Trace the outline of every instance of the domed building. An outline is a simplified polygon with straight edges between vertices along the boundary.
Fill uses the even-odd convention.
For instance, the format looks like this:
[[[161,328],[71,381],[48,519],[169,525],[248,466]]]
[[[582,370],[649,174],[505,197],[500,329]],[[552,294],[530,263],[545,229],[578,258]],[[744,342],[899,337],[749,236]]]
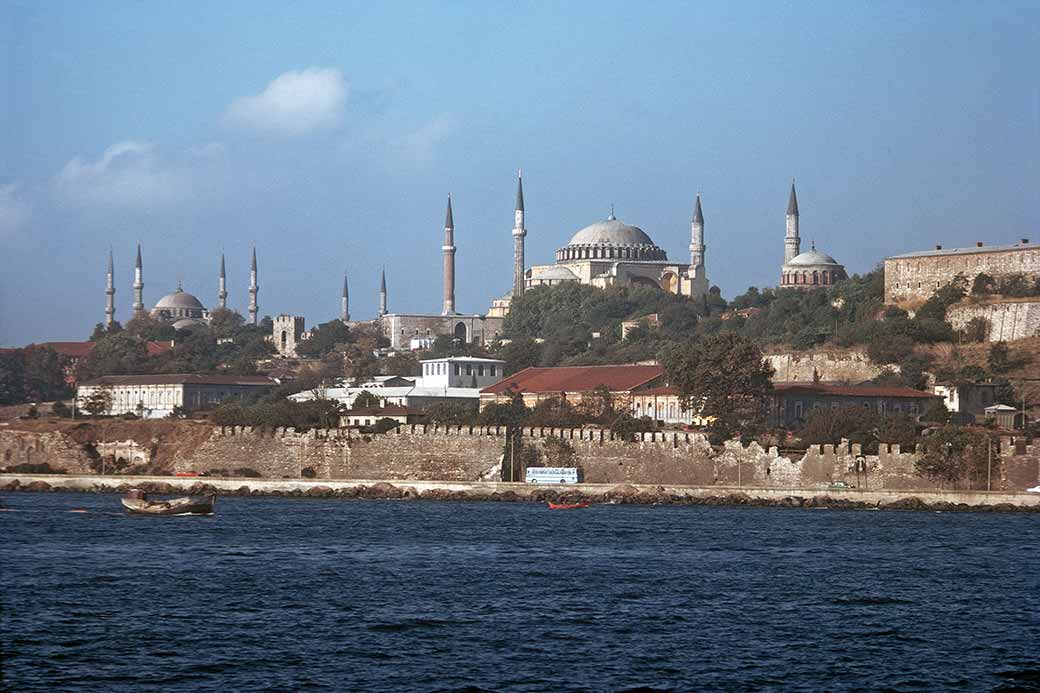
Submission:
[[[785,258],[781,270],[781,280],[779,288],[786,289],[810,290],[829,287],[848,278],[845,268],[831,256],[817,250],[813,242],[810,252],[800,253],[799,213],[794,183],[792,182],[787,213],[785,244]]]
[[[612,209],[607,219],[593,223],[577,231],[566,245],[556,251],[554,265],[534,265],[525,271],[524,288],[574,281],[603,288],[614,286],[648,286],[674,294],[696,297],[708,292],[708,284],[704,264],[703,215],[698,194],[691,224],[691,260],[689,264],[670,261],[665,250],[661,248],[640,228],[617,219]]]
[[[150,312],[152,317],[163,322],[172,322],[174,327],[178,329],[194,324],[208,322],[209,312],[197,297],[183,290],[179,285],[175,292],[166,295],[161,298]]]

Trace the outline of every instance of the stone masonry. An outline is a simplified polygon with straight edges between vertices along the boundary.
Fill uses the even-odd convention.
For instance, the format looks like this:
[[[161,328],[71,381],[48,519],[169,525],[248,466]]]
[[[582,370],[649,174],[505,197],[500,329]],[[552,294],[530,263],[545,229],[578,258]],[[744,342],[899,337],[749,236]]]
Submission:
[[[947,319],[955,329],[963,329],[973,318],[981,318],[987,321],[988,325],[987,341],[994,342],[1015,340],[1040,335],[1040,301],[1033,300],[1018,302],[998,302],[975,304],[967,303],[954,306],[947,310]]]

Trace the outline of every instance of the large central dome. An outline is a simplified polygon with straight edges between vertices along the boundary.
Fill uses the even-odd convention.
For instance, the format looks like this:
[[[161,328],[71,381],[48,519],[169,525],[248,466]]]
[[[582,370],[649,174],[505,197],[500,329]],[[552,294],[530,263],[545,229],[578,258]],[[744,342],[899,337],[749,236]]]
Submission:
[[[568,245],[652,246],[656,246],[651,238],[640,228],[623,223],[612,216],[606,220],[594,223],[578,231],[571,239]]]
[[[193,309],[204,310],[203,304],[193,295],[184,291],[179,287],[175,292],[162,297],[155,306],[156,309]]]

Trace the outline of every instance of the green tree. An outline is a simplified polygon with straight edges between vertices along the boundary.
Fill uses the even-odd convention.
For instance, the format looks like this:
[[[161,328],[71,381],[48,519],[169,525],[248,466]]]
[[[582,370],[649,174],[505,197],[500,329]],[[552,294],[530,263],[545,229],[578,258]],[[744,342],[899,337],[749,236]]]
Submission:
[[[478,407],[475,403],[471,404],[466,402],[439,402],[426,407],[424,411],[431,423],[442,425],[465,425],[474,424],[478,418]]]
[[[310,336],[297,345],[296,351],[300,356],[312,358],[320,358],[339,348],[353,341],[351,333],[347,325],[337,319],[319,325],[311,331]]]
[[[728,437],[738,430],[748,433],[758,431],[764,422],[764,399],[771,391],[772,368],[764,361],[759,347],[743,336],[728,333],[707,337],[699,342],[680,343],[665,350],[661,357],[670,384],[677,388],[683,408],[716,419],[713,428],[718,435]]]
[[[352,408],[359,409],[377,407],[381,407],[381,399],[377,396],[365,390],[363,390],[355,396],[353,403]]]
[[[238,312],[230,309],[222,308],[217,308],[210,313],[210,320],[209,327],[216,338],[233,338],[237,336],[245,323],[244,317]]]
[[[77,366],[77,380],[82,382],[105,375],[141,374],[148,371],[148,355],[144,341],[127,330],[106,337],[96,342],[92,350]]]
[[[109,388],[105,387],[98,387],[93,390],[82,402],[81,408],[93,416],[96,417],[104,413],[110,408],[112,401],[112,394]]]

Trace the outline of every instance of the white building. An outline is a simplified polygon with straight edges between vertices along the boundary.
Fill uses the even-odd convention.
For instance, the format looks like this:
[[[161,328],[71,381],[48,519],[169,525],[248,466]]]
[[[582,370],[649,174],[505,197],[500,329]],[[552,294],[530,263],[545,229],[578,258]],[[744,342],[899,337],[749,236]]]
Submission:
[[[82,410],[90,398],[98,392],[106,392],[109,399],[109,406],[100,414],[111,416],[131,413],[143,418],[163,418],[173,413],[175,407],[188,411],[211,409],[227,398],[236,397],[246,398],[265,394],[278,383],[270,378],[262,376],[238,376],[191,374],[161,374],[157,375],[136,375],[106,376],[78,385],[75,405]]]
[[[393,405],[417,409],[440,402],[451,401],[478,404],[480,389],[501,380],[504,375],[505,361],[472,357],[449,357],[421,361],[422,375],[418,377],[402,376],[378,376],[358,385],[343,385],[298,393],[289,397],[296,401],[306,401],[320,397],[341,402],[348,408],[353,408],[355,400],[362,391],[378,397],[382,406]]]

